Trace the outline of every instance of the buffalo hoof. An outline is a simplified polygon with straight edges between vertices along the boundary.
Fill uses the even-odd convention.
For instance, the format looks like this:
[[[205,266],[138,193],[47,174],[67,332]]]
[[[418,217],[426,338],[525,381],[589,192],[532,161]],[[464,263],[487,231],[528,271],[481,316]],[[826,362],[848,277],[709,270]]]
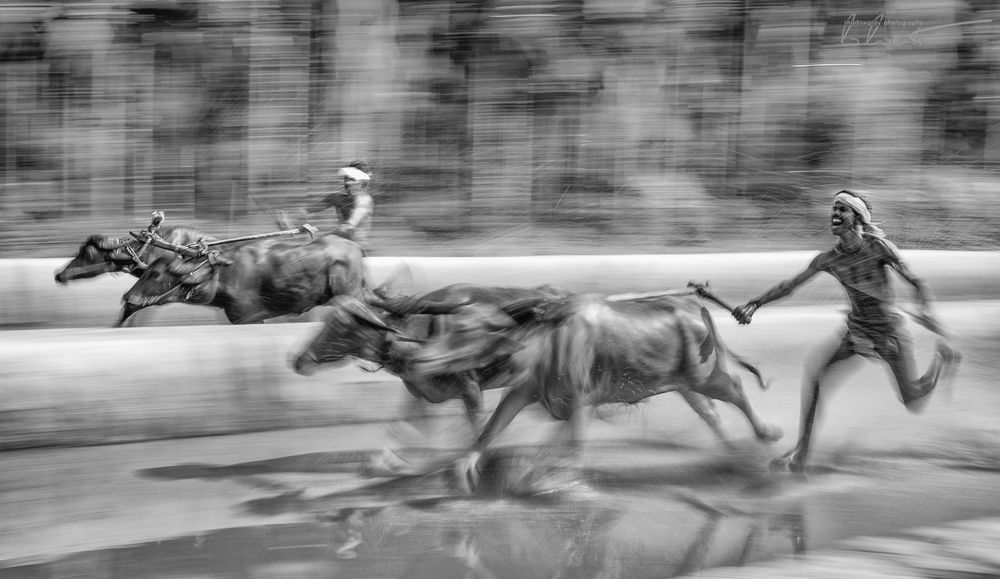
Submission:
[[[935,385],[921,393],[915,398],[905,402],[905,407],[910,414],[918,415],[923,413],[926,408],[929,401]]]
[[[779,426],[767,424],[763,426],[762,430],[758,435],[759,439],[768,443],[773,443],[779,441],[783,436],[783,431]]]
[[[358,475],[369,478],[392,477],[413,474],[414,468],[412,464],[390,448],[385,448],[379,456],[375,457],[367,464],[361,466],[358,471]]]

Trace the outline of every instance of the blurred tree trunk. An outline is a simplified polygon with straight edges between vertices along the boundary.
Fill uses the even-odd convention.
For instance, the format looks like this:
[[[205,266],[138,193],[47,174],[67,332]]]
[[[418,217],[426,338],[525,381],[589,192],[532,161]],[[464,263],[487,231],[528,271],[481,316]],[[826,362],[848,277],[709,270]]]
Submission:
[[[336,75],[336,56],[335,33],[338,10],[338,2],[327,0],[312,0],[311,6],[309,46],[308,152],[307,194],[330,178],[330,169],[323,164],[329,164],[334,155],[328,146],[332,141],[331,136],[339,132],[339,118],[332,106]]]
[[[755,31],[751,11],[747,0],[741,0],[734,16],[731,37],[732,62],[730,75],[732,86],[732,105],[729,115],[730,120],[727,129],[727,156],[725,189],[736,194],[743,189],[747,176],[744,169],[744,156],[743,137],[744,121],[743,112],[745,107],[744,98],[745,86],[748,82],[746,69],[747,53],[753,42]]]

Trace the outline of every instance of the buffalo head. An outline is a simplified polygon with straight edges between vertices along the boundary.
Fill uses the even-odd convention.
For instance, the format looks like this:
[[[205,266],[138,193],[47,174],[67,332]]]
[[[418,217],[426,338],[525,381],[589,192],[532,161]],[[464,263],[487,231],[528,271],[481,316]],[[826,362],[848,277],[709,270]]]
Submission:
[[[411,354],[410,359],[415,373],[426,375],[460,373],[481,369],[506,358],[523,347],[520,343],[508,337],[509,332],[518,326],[518,322],[504,311],[502,307],[486,304],[474,303],[456,310],[447,331],[431,337],[418,351]]]
[[[133,257],[125,250],[130,241],[113,237],[100,235],[92,235],[80,247],[76,256],[62,269],[55,273],[55,282],[64,284],[72,280],[90,278],[106,273],[121,271],[133,263]]]
[[[385,363],[386,353],[390,344],[390,335],[397,331],[370,308],[355,298],[348,296],[341,296],[332,300],[330,310],[324,320],[324,326],[300,354],[294,357],[291,364],[295,372],[304,375],[311,375],[322,365],[340,366],[351,357],[378,363]]]
[[[166,256],[157,259],[146,270],[135,284],[124,294],[123,299],[127,304],[143,307],[181,301],[185,301],[185,292],[189,292],[197,286],[211,280],[213,266],[205,257],[185,260],[179,256]]]

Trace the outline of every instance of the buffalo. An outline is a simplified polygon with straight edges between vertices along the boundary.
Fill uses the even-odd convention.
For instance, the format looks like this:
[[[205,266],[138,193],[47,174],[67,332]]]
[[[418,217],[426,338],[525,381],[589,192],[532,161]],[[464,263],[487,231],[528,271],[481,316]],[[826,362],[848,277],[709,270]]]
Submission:
[[[464,304],[454,308],[456,318],[451,331],[433,336],[409,357],[415,374],[431,375],[477,371],[503,360],[505,385],[510,387],[469,452],[454,465],[459,483],[470,491],[478,482],[478,464],[487,447],[524,407],[537,402],[554,418],[570,423],[570,449],[578,449],[585,408],[608,403],[633,403],[669,391],[698,395],[687,399],[694,404],[713,399],[731,403],[745,415],[759,440],[774,442],[782,436],[781,429],[762,420],[743,391],[740,378],[728,370],[729,353],[721,342],[708,310],[695,299],[672,296],[614,301],[597,294],[578,294],[555,300],[524,300],[498,307],[487,304]],[[708,407],[699,412],[715,412]]]
[[[431,291],[418,297],[377,298],[368,304],[347,296],[338,299],[324,320],[324,327],[292,361],[292,367],[299,374],[310,375],[322,365],[337,366],[351,358],[363,360],[376,364],[401,380],[408,391],[417,400],[436,404],[455,399],[462,399],[470,425],[478,432],[483,407],[482,384],[497,386],[502,384],[490,380],[499,370],[497,363],[468,371],[418,375],[412,371],[408,356],[420,347],[420,342],[448,330],[450,316],[433,314],[449,312],[455,303],[475,303],[499,305],[513,301],[531,298],[552,299],[567,296],[566,292],[550,286],[530,288],[484,286],[475,284],[454,284]]]
[[[292,368],[299,374],[312,375],[321,365],[338,366],[352,358],[372,363],[400,378],[417,405],[422,402],[436,404],[455,399],[463,401],[469,424],[477,434],[481,429],[483,408],[482,390],[505,387],[506,355],[520,348],[499,348],[493,352],[493,360],[473,370],[423,375],[414,371],[412,359],[421,349],[421,345],[432,337],[465,331],[461,323],[454,325],[456,304],[476,304],[497,307],[512,303],[543,302],[569,297],[570,293],[548,285],[531,288],[498,287],[464,283],[446,286],[416,297],[399,297],[389,300],[377,299],[367,304],[347,296],[338,298],[324,320],[324,326],[291,361]],[[710,398],[691,390],[678,391],[723,443],[728,441]],[[755,375],[762,387],[766,387],[759,370],[733,353],[736,362]],[[613,300],[629,299],[627,295],[609,297]],[[412,407],[410,413],[411,417],[418,408]]]
[[[223,246],[223,249],[198,252],[188,251],[159,258],[150,265],[133,287],[125,293],[123,320],[143,308],[172,303],[203,305],[222,309],[232,324],[249,324],[284,315],[299,314],[326,303],[336,296],[347,295],[365,299],[372,295],[364,268],[362,248],[353,242],[332,233],[317,238],[281,240],[270,238]]]
[[[55,281],[62,285],[74,280],[91,278],[108,273],[127,273],[137,278],[141,276],[151,262],[160,257],[173,255],[173,251],[147,243],[134,237],[122,238],[105,235],[91,235],[80,246],[76,256],[64,267],[55,274]],[[159,226],[155,231],[157,235],[169,243],[179,245],[187,245],[213,239],[187,226]]]

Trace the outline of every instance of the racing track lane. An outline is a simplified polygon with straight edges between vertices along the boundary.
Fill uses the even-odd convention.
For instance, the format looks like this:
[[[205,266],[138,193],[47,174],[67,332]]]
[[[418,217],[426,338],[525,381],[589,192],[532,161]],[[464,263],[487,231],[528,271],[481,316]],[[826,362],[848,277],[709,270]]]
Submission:
[[[365,260],[376,284],[383,282],[401,266],[408,267],[411,281],[405,284],[407,291],[428,291],[451,283],[516,284],[527,286],[549,283],[571,291],[607,293],[654,291],[683,287],[690,281],[709,281],[721,297],[737,302],[755,296],[776,282],[801,270],[818,251],[789,251],[758,253],[712,253],[644,255],[544,255],[477,257],[372,257]],[[0,259],[0,318],[0,328],[110,327],[121,311],[121,295],[136,281],[128,275],[107,275],[60,286],[53,281],[52,274],[69,259]],[[1000,252],[904,250],[903,254],[913,270],[927,282],[939,300],[994,299],[1000,286]],[[173,304],[141,310],[131,322],[140,326],[228,324],[220,309]],[[784,300],[782,306],[838,301],[843,291],[830,276],[819,276]]]
[[[774,448],[755,444],[735,411],[723,410],[725,427],[741,440],[737,452],[723,451],[686,408],[669,394],[639,406],[603,411],[591,425],[583,485],[575,484],[534,445],[545,440],[553,427],[533,413],[517,419],[502,442],[496,463],[508,466],[491,480],[507,491],[501,497],[455,498],[442,477],[400,481],[368,480],[355,476],[356,450],[378,449],[387,439],[379,424],[68,449],[0,453],[0,562],[5,577],[33,577],[58,572],[110,577],[179,573],[232,577],[258,573],[311,576],[444,577],[448,568],[469,566],[475,557],[496,576],[589,576],[602,569],[613,576],[658,577],[825,547],[840,539],[999,513],[995,498],[1000,490],[1000,455],[993,447],[999,433],[991,411],[1000,403],[995,357],[1000,336],[995,326],[997,303],[942,306],[943,318],[960,333],[957,343],[967,356],[955,388],[937,393],[923,416],[910,417],[896,400],[881,369],[869,364],[831,397],[815,439],[815,465],[809,481],[767,472],[762,466],[790,443],[796,429],[800,358],[815,340],[836,330],[837,320],[824,310],[762,310],[751,327],[719,324],[729,346],[759,363],[776,380],[770,392],[750,392],[761,413],[785,427],[787,438]],[[509,490],[558,489],[540,500],[521,500]],[[914,329],[919,353],[930,352],[930,337]],[[29,563],[38,557],[49,562],[41,567]]]

